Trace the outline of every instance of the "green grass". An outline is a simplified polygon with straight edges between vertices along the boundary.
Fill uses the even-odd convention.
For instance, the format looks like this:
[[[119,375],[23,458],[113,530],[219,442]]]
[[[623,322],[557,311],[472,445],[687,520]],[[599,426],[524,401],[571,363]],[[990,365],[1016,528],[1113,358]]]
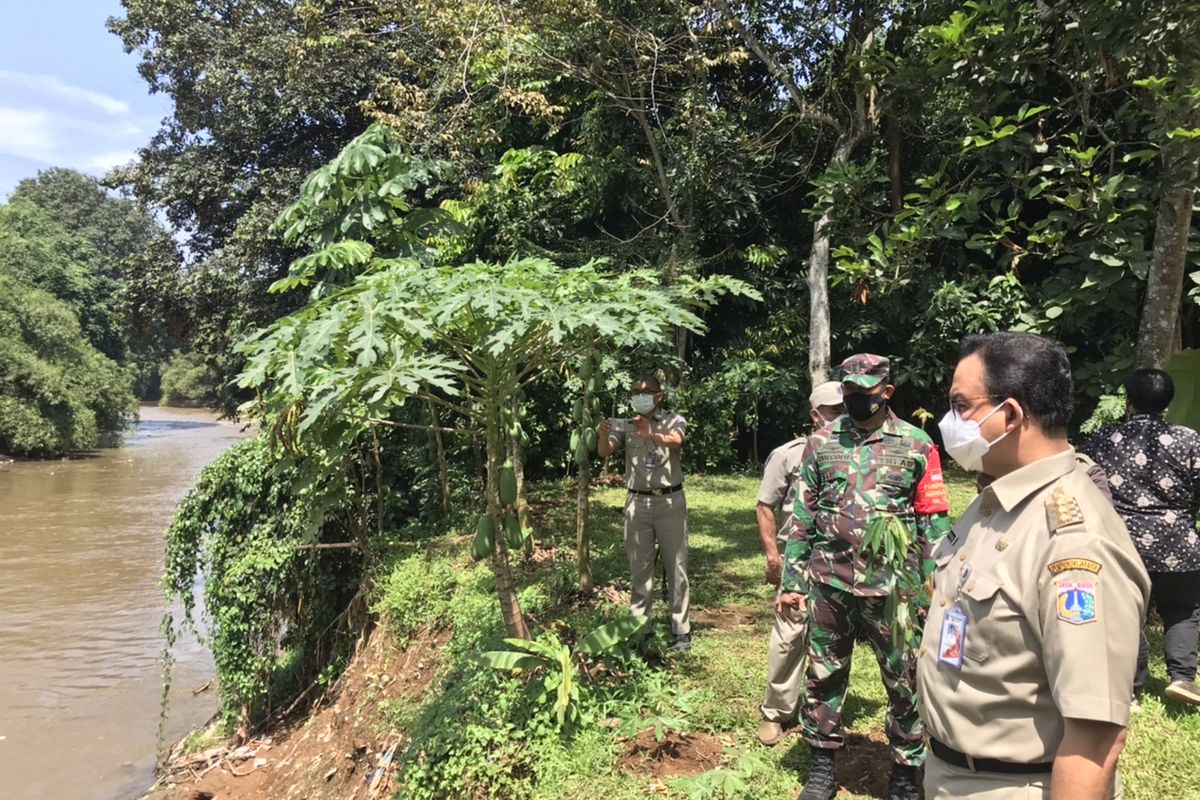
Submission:
[[[808,768],[807,746],[797,734],[772,749],[757,745],[758,708],[765,685],[766,650],[772,615],[773,589],[763,582],[763,562],[754,519],[755,476],[689,476],[688,490],[690,543],[689,566],[694,617],[694,650],[688,655],[672,657],[667,666],[683,690],[696,692],[690,727],[719,737],[729,748],[751,754],[742,763],[751,776],[752,797],[790,797],[799,789]],[[1160,698],[1166,681],[1159,640],[1152,640],[1152,676],[1142,711],[1133,718],[1127,750],[1121,761],[1128,800],[1200,797],[1200,723],[1200,713]],[[583,728],[574,738],[549,745],[537,754],[537,779],[524,784],[531,796],[542,798],[603,798],[611,800],[652,796],[685,797],[694,785],[683,779],[655,779],[630,776],[617,769],[620,745],[611,729],[594,723]],[[542,541],[562,548],[554,564],[531,567],[518,577],[527,611],[543,627],[556,619],[581,632],[619,610],[602,600],[587,604],[572,596],[573,492],[560,485],[542,485],[535,492]],[[851,746],[874,748],[886,770],[886,748],[882,743],[886,699],[872,652],[861,644],[854,655],[850,692],[843,719]],[[622,541],[623,488],[597,489],[592,506],[594,573],[598,585],[628,590],[627,564]],[[451,607],[456,630],[484,614],[496,625],[489,579],[479,566],[463,574]],[[975,494],[973,477],[953,472],[947,474],[954,518],[960,515]],[[469,651],[498,636],[479,627],[466,641],[449,647],[461,670]],[[738,610],[742,625],[708,623],[716,609]],[[843,773],[843,784],[862,791],[861,782]],[[665,623],[665,604],[656,602],[656,622]],[[849,793],[839,797],[867,799],[871,794]],[[464,602],[476,607],[472,614],[463,613]]]

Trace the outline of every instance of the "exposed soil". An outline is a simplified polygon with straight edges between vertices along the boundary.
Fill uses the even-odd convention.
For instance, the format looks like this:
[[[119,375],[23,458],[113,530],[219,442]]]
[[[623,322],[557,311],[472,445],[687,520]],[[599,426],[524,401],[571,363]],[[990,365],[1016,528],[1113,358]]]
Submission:
[[[758,625],[768,611],[756,607],[736,605],[727,605],[713,608],[700,609],[693,612],[691,616],[693,623],[700,627],[706,627],[718,630],[727,630]]]
[[[884,732],[873,731],[867,734],[851,733],[846,735],[845,747],[838,752],[836,759],[839,782],[839,794],[854,794],[880,798],[886,797],[892,764],[892,755]],[[922,773],[918,774],[918,786],[922,781]]]
[[[379,704],[397,700],[420,701],[437,676],[438,655],[449,639],[448,631],[417,636],[406,650],[398,650],[386,629],[376,628],[338,684],[304,718],[281,726],[270,738],[252,740],[237,748],[218,748],[175,760],[164,780],[142,800],[366,800],[389,797],[395,764],[393,757],[408,743],[401,731],[380,729]]]
[[[626,773],[657,778],[692,776],[720,767],[724,746],[717,738],[703,733],[681,734],[671,731],[666,732],[661,742],[657,741],[652,730],[644,730],[627,742],[619,766]]]

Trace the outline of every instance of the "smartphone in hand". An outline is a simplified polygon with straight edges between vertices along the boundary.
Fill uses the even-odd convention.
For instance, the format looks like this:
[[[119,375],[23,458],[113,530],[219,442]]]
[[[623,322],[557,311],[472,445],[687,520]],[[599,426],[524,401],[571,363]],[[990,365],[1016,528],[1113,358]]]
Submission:
[[[610,432],[626,434],[633,432],[634,428],[632,420],[617,418],[612,418],[608,420]]]

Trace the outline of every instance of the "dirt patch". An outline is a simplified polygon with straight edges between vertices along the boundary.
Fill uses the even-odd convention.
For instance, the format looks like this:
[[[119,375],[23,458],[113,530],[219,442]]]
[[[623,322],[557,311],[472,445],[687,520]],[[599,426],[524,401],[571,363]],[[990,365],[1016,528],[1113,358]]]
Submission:
[[[866,734],[854,733],[847,734],[845,747],[836,755],[840,794],[864,795],[877,798],[886,798],[893,760],[890,747],[885,733],[877,731],[872,731]],[[918,772],[918,787],[923,782],[923,772]],[[920,797],[925,797],[922,789]]]
[[[656,740],[652,730],[645,730],[627,742],[619,766],[626,773],[635,775],[662,778],[692,776],[720,767],[724,747],[717,738],[704,733],[681,734],[668,731],[660,742]]]
[[[408,742],[402,731],[379,729],[379,704],[395,701],[420,702],[438,675],[439,654],[451,637],[449,631],[418,634],[406,649],[398,650],[390,633],[381,626],[370,636],[336,686],[301,719],[285,724],[266,737],[232,748],[217,748],[174,764],[169,778],[142,800],[359,800],[389,797],[397,756]]]
[[[707,627],[719,630],[729,630],[757,625],[765,611],[761,609],[749,606],[729,605],[720,607],[700,609],[693,612],[691,617],[694,623],[702,627]]]

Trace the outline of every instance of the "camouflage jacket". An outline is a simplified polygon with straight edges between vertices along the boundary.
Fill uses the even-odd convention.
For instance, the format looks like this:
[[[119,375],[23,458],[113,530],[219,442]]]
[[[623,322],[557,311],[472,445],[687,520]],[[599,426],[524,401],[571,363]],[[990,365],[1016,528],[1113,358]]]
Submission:
[[[889,414],[883,425],[872,431],[859,430],[848,415],[843,415],[808,438],[795,488],[795,502],[784,556],[783,591],[807,593],[810,580],[862,596],[886,595],[882,575],[869,580],[860,550],[862,536],[872,519],[881,514],[898,516],[916,532],[916,544],[909,559],[914,569],[930,556],[932,544],[949,530],[948,505],[938,450],[925,432]]]

